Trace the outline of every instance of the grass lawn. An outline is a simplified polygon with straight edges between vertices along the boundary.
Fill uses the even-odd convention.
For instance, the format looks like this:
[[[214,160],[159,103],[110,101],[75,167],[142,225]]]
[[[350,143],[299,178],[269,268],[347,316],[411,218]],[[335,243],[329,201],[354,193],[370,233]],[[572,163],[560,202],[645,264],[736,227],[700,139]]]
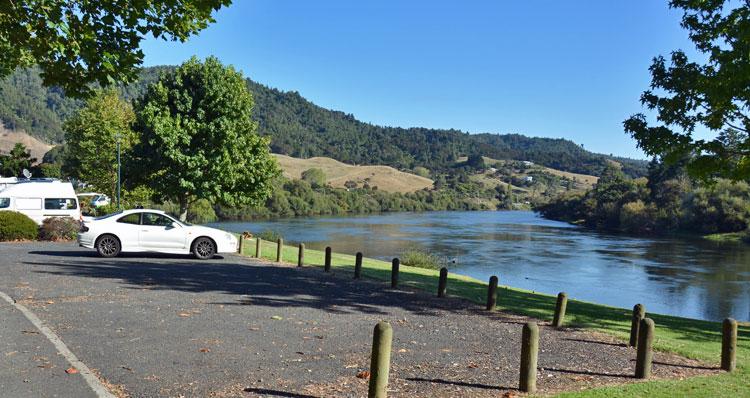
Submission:
[[[565,393],[560,395],[566,397],[631,397],[635,396],[672,397],[681,396],[704,397],[750,397],[750,369],[747,364],[750,357],[750,323],[740,323],[739,329],[737,355],[737,370],[731,374],[725,373],[715,376],[696,377],[683,380],[653,381]],[[719,367],[721,347],[721,323],[654,314],[647,314],[656,324],[655,350],[674,352],[690,358],[705,360]],[[631,311],[592,303],[570,300],[567,305],[566,325],[586,328],[607,333],[627,341],[630,328]],[[556,297],[504,286],[498,288],[498,309],[545,320],[552,320]],[[455,274],[449,274],[448,293],[484,305],[486,298],[487,282]],[[437,290],[439,271],[400,266],[399,284],[433,292]],[[391,263],[364,257],[362,273],[363,277],[390,282]],[[355,256],[332,253],[332,267],[339,272],[353,272]],[[322,267],[324,262],[324,251],[305,249],[305,265]],[[297,264],[298,246],[283,246],[283,262]],[[262,241],[262,258],[276,260],[276,242]],[[243,255],[255,256],[255,239],[245,240],[243,247]],[[502,275],[498,275],[502,286]]]

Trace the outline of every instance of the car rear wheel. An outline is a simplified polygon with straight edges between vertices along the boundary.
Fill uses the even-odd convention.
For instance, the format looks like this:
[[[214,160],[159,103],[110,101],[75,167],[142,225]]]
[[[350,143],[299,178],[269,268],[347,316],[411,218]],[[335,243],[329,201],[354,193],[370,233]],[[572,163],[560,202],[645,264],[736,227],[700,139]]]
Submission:
[[[121,250],[121,246],[119,240],[115,236],[107,234],[109,235],[104,235],[97,240],[96,247],[97,251],[100,256],[110,258],[115,257],[119,254]]]
[[[212,258],[216,253],[216,246],[212,240],[205,237],[200,237],[194,242],[192,251],[196,258],[204,260]]]

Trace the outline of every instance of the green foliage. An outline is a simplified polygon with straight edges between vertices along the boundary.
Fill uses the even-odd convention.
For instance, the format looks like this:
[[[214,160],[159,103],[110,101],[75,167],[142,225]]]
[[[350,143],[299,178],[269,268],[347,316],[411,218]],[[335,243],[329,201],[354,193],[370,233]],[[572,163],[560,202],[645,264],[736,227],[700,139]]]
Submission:
[[[410,248],[403,252],[400,257],[401,264],[418,268],[433,269],[439,269],[445,265],[445,261],[438,256],[416,248]]]
[[[39,229],[36,223],[24,214],[12,211],[0,211],[0,241],[33,240],[37,239]]]
[[[39,230],[39,238],[42,240],[56,241],[67,240],[75,240],[81,224],[75,219],[68,217],[51,217],[44,220]]]
[[[265,230],[261,232],[256,236],[260,239],[271,242],[275,242],[279,239],[283,239],[283,237],[279,232],[272,230]]]
[[[476,171],[484,171],[487,167],[483,158],[482,155],[477,154],[473,154],[468,157],[466,161],[458,165],[460,167],[465,167],[471,170]]]
[[[17,142],[7,156],[0,154],[0,175],[8,177],[12,176],[19,177],[24,169],[31,169],[31,165],[37,160],[31,157],[30,153],[23,144]]]
[[[625,130],[637,140],[640,147],[649,155],[660,156],[668,163],[675,163],[688,159],[686,166],[690,174],[706,180],[716,176],[736,180],[747,180],[750,176],[750,112],[750,86],[748,82],[748,49],[750,45],[750,5],[746,2],[720,1],[671,0],[669,6],[683,10],[682,26],[686,29],[705,62],[691,62],[682,50],[672,52],[669,65],[663,56],[656,57],[650,68],[652,79],[649,89],[642,94],[641,101],[649,110],[655,111],[659,125],[650,125],[645,114],[636,114],[624,122]],[[692,133],[705,129],[714,133],[714,139],[696,139]]]
[[[225,67],[216,58],[210,57],[203,63],[194,57],[147,88],[146,94],[135,103],[137,119],[136,129],[142,135],[140,144],[134,148],[135,159],[131,166],[139,177],[163,199],[173,199],[180,207],[180,219],[185,220],[189,203],[201,199],[232,206],[261,203],[270,193],[272,179],[281,172],[268,150],[268,139],[257,135],[257,125],[251,118],[253,99],[241,74],[230,67]]]
[[[117,172],[117,148],[118,140],[123,159],[127,158],[130,150],[138,141],[137,134],[130,128],[136,117],[131,106],[119,98],[117,92],[113,90],[100,90],[87,100],[85,106],[64,123],[66,144],[65,161],[64,165],[66,174],[79,179],[89,184],[93,189],[106,194],[112,198],[116,196]]]
[[[544,217],[572,222],[580,222],[592,228],[639,233],[661,233],[679,231],[691,231],[707,234],[744,231],[750,224],[750,185],[744,182],[733,182],[721,179],[705,184],[689,180],[684,173],[674,166],[652,163],[649,179],[630,180],[617,170],[610,170],[601,178],[595,188],[584,194],[573,194],[565,195],[537,209]]]
[[[89,93],[92,82],[105,86],[121,81],[133,81],[137,75],[137,67],[142,63],[144,54],[139,48],[142,39],[150,35],[167,40],[184,41],[213,22],[212,13],[222,7],[230,4],[231,0],[188,0],[179,2],[162,0],[123,3],[106,1],[75,2],[59,0],[47,1],[0,1],[0,77],[7,76],[17,68],[38,65],[42,68],[45,86],[62,86],[69,95],[84,95]]]
[[[210,202],[205,199],[199,199],[191,204],[188,210],[188,221],[192,223],[203,224],[216,221],[218,219],[214,209]]]
[[[490,203],[495,194],[495,189],[466,190],[467,194],[460,193],[456,189],[424,190],[411,193],[391,193],[370,188],[338,189],[325,186],[314,188],[307,181],[278,179],[274,183],[274,188],[270,197],[261,205],[240,207],[216,206],[219,219],[233,219],[248,220],[258,218],[348,214],[364,214],[397,211],[464,210],[488,210],[496,208]]]
[[[321,187],[325,185],[326,181],[326,176],[322,169],[316,168],[312,168],[304,171],[301,175],[301,179],[309,183],[313,187]]]
[[[33,172],[33,174],[37,174],[41,177],[46,178],[61,178],[62,176],[61,165],[56,163],[40,163],[36,168],[37,173]]]
[[[418,166],[413,169],[413,173],[416,175],[427,178],[431,177],[430,176],[430,172],[427,168],[420,166]]]

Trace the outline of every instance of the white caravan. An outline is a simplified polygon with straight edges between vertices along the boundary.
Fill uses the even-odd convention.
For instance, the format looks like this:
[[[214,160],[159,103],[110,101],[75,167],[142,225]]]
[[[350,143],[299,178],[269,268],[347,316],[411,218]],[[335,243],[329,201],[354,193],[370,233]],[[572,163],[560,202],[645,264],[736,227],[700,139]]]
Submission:
[[[16,183],[0,191],[0,211],[15,211],[26,215],[40,225],[44,219],[52,217],[70,217],[80,221],[81,215],[76,194],[71,183],[51,180],[20,180]]]
[[[2,191],[8,187],[18,183],[18,179],[15,177],[0,177],[0,191]]]

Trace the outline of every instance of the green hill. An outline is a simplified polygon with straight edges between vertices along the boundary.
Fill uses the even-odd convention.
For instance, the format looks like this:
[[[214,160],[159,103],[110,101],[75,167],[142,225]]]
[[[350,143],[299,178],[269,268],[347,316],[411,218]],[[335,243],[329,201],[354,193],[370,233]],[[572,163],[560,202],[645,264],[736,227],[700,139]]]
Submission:
[[[624,172],[632,176],[646,175],[646,161],[612,157],[587,151],[570,140],[528,137],[516,134],[470,134],[455,130],[379,126],[358,121],[353,115],[320,107],[305,99],[298,92],[285,92],[265,86],[248,79],[248,85],[255,97],[254,118],[259,122],[261,134],[270,135],[273,152],[300,158],[319,156],[332,158],[349,164],[386,165],[399,169],[412,169],[420,165],[434,171],[445,171],[451,168],[459,157],[474,154],[480,154],[491,158],[525,160],[564,171],[599,176],[608,162],[614,160],[621,164]],[[59,89],[42,87],[37,70],[25,69],[16,72],[0,83],[0,119],[8,129],[24,130],[31,135],[49,143],[63,143],[62,121],[80,107],[80,102],[66,97]],[[130,99],[135,98],[169,66],[142,69],[140,81],[120,89],[124,97]]]

